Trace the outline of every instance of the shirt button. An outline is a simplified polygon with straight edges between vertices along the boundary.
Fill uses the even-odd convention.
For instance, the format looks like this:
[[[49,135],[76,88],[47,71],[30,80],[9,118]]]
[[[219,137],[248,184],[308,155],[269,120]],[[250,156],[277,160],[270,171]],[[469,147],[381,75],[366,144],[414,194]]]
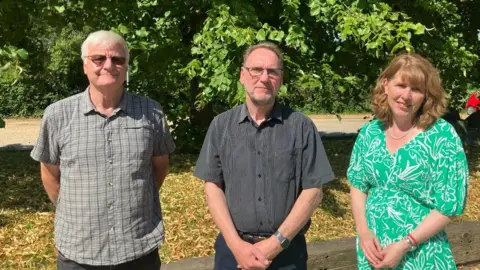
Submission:
[[[261,196],[260,198],[259,196],[258,201],[260,201],[261,203],[262,199]]]
[[[113,160],[109,160],[109,163],[112,164],[113,162]]]
[[[263,226],[263,222],[260,222],[260,226]]]
[[[256,175],[259,177],[257,178],[261,178],[261,174]]]
[[[259,151],[257,151],[257,154],[260,155],[262,153]]]
[[[111,182],[108,183],[110,184],[108,185],[113,186],[113,183]]]

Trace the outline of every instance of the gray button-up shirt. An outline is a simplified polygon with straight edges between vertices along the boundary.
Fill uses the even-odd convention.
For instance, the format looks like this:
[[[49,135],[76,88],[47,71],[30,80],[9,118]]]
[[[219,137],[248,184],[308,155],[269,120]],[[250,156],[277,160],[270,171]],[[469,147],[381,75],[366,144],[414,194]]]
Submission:
[[[243,232],[256,233],[274,233],[287,217],[302,190],[321,186],[335,178],[316,128],[311,120],[303,114],[276,103],[269,118],[259,126],[250,117],[245,104],[236,107],[215,117],[210,126],[198,159],[194,175],[203,180],[223,184],[228,207],[236,229]],[[308,229],[309,222],[303,231]]]
[[[100,114],[91,103],[87,89],[86,91],[57,102],[47,107],[43,118],[39,137],[31,155],[35,160],[46,163],[59,165],[61,174],[59,194],[55,216],[55,239],[58,250],[68,258],[82,264],[97,265],[109,265],[118,264],[138,258],[157,248],[164,238],[164,231],[157,186],[154,177],[152,157],[172,153],[175,147],[167,126],[164,115],[159,104],[152,100],[125,92],[120,105],[109,118]]]

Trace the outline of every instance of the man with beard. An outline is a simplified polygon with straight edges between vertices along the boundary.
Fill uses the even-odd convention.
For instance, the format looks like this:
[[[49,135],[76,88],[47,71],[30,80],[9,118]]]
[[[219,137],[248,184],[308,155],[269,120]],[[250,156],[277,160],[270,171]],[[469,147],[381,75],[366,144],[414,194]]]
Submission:
[[[315,125],[307,116],[281,104],[275,99],[283,82],[283,58],[280,50],[274,43],[262,42],[247,49],[244,54],[244,60],[240,75],[240,81],[246,89],[246,99],[245,103],[215,117],[210,126],[201,151],[194,174],[205,182],[205,193],[209,209],[215,223],[220,231],[215,244],[215,269],[306,269],[307,251],[304,234],[309,228],[311,215],[322,199],[322,185],[334,179],[334,176]]]

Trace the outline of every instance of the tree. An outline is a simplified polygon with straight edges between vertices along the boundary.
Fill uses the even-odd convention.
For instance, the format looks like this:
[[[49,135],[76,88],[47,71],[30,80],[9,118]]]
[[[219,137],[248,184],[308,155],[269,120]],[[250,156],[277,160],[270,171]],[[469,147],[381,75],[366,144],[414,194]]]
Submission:
[[[181,151],[195,151],[199,149],[208,124],[213,116],[243,101],[245,93],[238,81],[243,52],[250,44],[265,40],[276,42],[285,52],[285,84],[278,98],[296,108],[311,112],[341,113],[347,111],[368,111],[370,91],[380,70],[397,53],[404,51],[420,53],[430,59],[440,70],[446,90],[451,94],[453,107],[461,108],[467,89],[479,85],[478,63],[479,46],[477,30],[480,26],[477,16],[480,4],[469,0],[448,1],[444,0],[381,1],[377,0],[284,0],[280,1],[186,0],[139,0],[135,1],[51,0],[21,1],[5,0],[0,3],[0,38],[2,42],[0,46],[10,56],[0,55],[0,65],[9,69],[0,82],[0,115],[36,115],[51,102],[83,90],[87,83],[81,69],[80,44],[89,32],[101,29],[113,29],[125,37],[131,49],[128,90],[156,99],[162,104],[170,122],[177,145]],[[22,60],[21,54],[27,54],[29,61]],[[17,58],[11,58],[12,52],[17,52]]]

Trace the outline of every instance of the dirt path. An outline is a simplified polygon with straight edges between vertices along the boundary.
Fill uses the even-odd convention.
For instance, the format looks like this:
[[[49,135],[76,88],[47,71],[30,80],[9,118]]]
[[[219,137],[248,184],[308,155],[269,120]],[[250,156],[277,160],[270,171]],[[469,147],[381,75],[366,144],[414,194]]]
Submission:
[[[39,133],[41,119],[37,118],[30,119],[4,119],[6,123],[6,127],[0,130],[0,148],[27,149],[31,148],[34,145]],[[369,114],[359,114],[355,115],[342,115],[342,119],[340,122],[335,115],[309,115],[316,125],[319,131],[323,134],[345,134],[356,133],[358,129],[371,119]]]
[[[32,146],[35,142],[39,132],[40,126],[40,119],[4,119],[6,123],[5,128],[0,129],[0,147],[4,147],[8,146],[11,147],[16,146],[14,147]]]

